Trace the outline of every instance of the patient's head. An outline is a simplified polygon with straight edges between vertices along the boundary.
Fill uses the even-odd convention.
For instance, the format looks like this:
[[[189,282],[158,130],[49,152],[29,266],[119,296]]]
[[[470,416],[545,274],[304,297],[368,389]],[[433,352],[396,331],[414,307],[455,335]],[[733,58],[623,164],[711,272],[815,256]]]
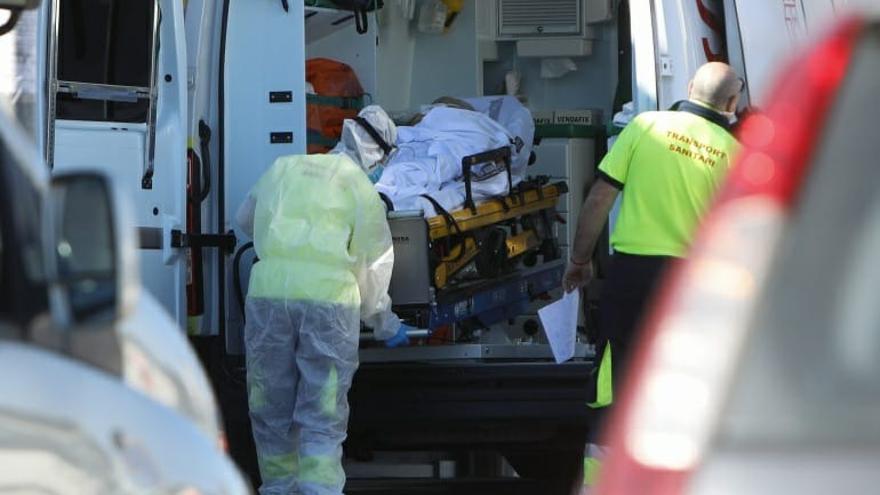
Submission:
[[[436,99],[429,105],[416,115],[406,124],[410,126],[414,126],[421,122],[427,113],[433,109],[439,107],[445,107],[473,111],[475,110],[473,106],[467,102],[461,99],[449,96],[443,96]]]
[[[466,101],[454,97],[446,96],[438,98],[432,102],[432,106],[443,106],[460,109],[474,111],[474,107]]]

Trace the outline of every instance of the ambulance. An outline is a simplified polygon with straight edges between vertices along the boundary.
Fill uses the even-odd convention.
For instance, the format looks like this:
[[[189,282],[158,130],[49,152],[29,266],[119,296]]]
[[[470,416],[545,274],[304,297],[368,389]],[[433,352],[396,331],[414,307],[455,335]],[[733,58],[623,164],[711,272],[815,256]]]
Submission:
[[[353,104],[376,103],[395,116],[408,115],[442,96],[469,97],[510,93],[530,108],[538,125],[533,173],[568,182],[569,194],[559,202],[556,236],[564,260],[572,241],[577,211],[611,137],[634,113],[667,108],[686,97],[688,81],[698,67],[708,61],[728,61],[746,80],[743,107],[760,106],[769,80],[781,61],[855,8],[870,7],[871,0],[420,0],[351,1],[279,0],[45,0],[33,22],[39,41],[38,145],[53,175],[90,168],[105,172],[133,203],[140,244],[139,257],[143,284],[195,346],[214,377],[238,461],[249,468],[247,418],[243,405],[243,302],[254,251],[233,223],[234,213],[258,178],[279,156],[306,153],[311,138],[306,111],[316,95],[306,82],[306,60],[324,57],[347,64],[356,74],[364,91]],[[578,468],[590,420],[588,375],[592,357],[587,337],[581,336],[574,360],[554,365],[532,309],[500,325],[469,330],[470,341],[448,346],[418,346],[365,356],[352,393],[351,450],[439,449],[498,450],[521,475],[550,481]],[[408,428],[387,430],[388,423],[408,423]]]

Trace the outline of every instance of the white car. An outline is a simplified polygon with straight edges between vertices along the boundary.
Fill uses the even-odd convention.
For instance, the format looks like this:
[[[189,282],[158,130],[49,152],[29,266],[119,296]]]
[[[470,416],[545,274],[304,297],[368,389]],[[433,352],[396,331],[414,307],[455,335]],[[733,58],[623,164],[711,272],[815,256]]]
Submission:
[[[0,323],[0,493],[169,493],[240,494],[250,492],[241,474],[221,449],[217,410],[208,382],[185,338],[162,310],[139,293],[133,234],[125,226],[125,206],[103,174],[84,172],[60,175],[51,180],[28,137],[0,111]]]

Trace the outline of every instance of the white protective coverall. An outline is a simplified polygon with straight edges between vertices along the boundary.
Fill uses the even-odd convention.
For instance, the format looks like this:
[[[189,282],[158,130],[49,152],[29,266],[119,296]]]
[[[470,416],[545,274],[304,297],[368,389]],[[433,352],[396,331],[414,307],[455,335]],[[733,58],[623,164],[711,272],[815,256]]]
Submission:
[[[402,325],[391,311],[388,291],[393,265],[393,248],[384,205],[365,172],[383,158],[384,153],[358,124],[346,120],[341,143],[335,152],[327,155],[301,155],[280,157],[258,182],[237,216],[242,231],[251,232],[259,261],[252,269],[246,307],[245,339],[249,406],[262,481],[260,494],[341,494],[345,481],[341,460],[348,419],[347,393],[358,365],[360,319],[372,326],[378,341],[390,338]],[[396,128],[382,108],[370,106],[360,113],[387,142],[394,143]]]

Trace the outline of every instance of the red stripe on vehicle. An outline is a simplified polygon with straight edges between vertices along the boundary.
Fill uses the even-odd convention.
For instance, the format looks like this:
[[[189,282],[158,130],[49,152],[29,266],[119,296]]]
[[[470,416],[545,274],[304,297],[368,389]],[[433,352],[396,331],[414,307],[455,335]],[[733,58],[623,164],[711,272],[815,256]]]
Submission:
[[[701,18],[703,21],[709,28],[718,33],[723,33],[723,29],[722,22],[715,13],[710,10],[704,3],[704,0],[696,0],[697,7]]]

